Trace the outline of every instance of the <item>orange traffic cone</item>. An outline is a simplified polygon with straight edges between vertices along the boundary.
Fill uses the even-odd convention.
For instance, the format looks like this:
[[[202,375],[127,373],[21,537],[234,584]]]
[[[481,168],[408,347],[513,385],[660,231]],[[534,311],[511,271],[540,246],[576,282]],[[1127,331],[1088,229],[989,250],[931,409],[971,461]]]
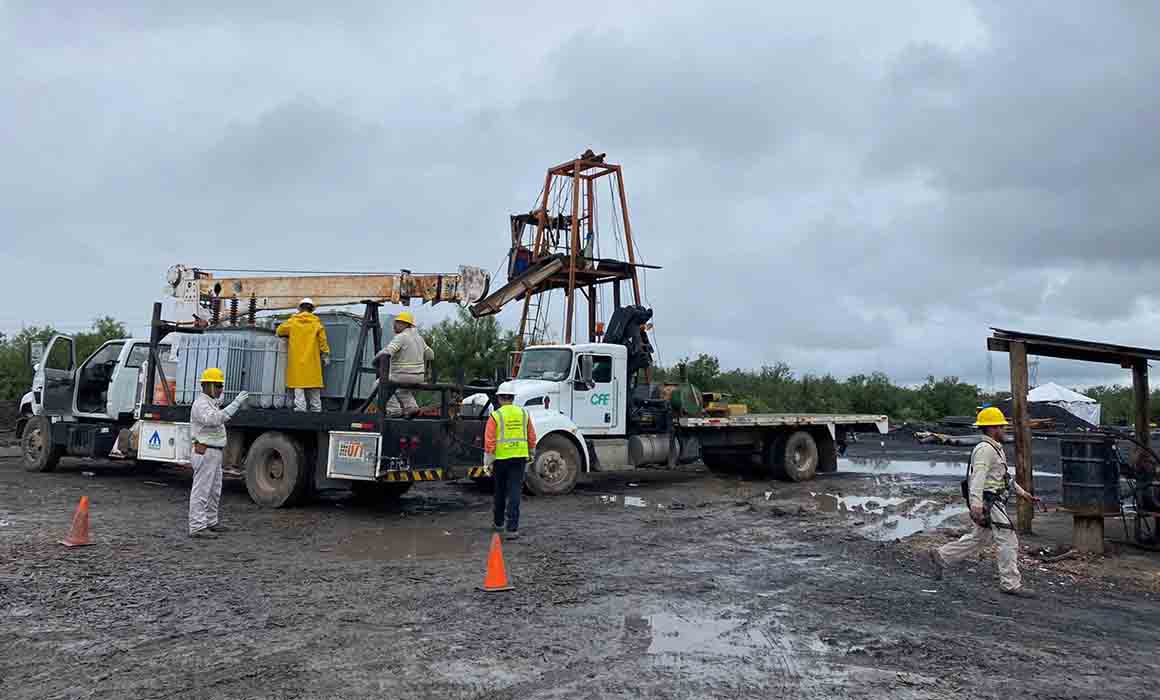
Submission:
[[[81,496],[79,503],[73,518],[71,529],[68,535],[65,539],[59,543],[69,547],[85,546],[94,544],[90,541],[89,532],[89,502],[87,496]]]
[[[480,590],[487,592],[495,592],[513,590],[514,588],[510,584],[506,573],[499,534],[493,534],[484,582]]]

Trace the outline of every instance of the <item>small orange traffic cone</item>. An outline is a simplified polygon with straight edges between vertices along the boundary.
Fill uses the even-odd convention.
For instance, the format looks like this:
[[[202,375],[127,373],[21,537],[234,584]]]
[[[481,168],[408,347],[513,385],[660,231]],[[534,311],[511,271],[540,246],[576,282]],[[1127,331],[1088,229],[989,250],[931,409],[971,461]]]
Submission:
[[[494,592],[515,590],[510,584],[506,573],[499,534],[493,534],[484,582],[480,590],[487,592]]]
[[[65,539],[60,541],[60,544],[70,547],[85,546],[94,544],[90,541],[89,532],[89,502],[87,496],[81,496],[79,503],[73,518],[71,529],[68,535]]]

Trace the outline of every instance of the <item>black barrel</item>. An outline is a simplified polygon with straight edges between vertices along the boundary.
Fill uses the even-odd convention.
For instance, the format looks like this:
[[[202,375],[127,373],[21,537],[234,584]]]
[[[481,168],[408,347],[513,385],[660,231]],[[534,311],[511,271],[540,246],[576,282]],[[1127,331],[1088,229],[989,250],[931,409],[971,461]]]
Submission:
[[[1069,436],[1060,438],[1060,457],[1062,476],[1062,508],[1076,514],[1096,516],[1119,513],[1119,470],[1115,452],[1115,442],[1107,436]]]

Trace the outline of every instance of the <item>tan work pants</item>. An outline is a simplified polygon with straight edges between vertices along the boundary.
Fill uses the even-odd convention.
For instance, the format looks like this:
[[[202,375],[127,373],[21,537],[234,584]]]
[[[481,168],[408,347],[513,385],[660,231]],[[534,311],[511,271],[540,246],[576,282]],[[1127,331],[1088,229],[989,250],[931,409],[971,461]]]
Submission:
[[[998,552],[997,565],[1001,588],[1005,590],[1015,590],[1021,586],[1021,578],[1018,566],[1018,539],[1013,529],[995,527],[995,523],[1012,525],[1003,505],[996,502],[991,508],[992,527],[984,528],[973,523],[972,530],[957,540],[944,545],[937,550],[939,556],[946,565],[954,565],[972,556],[976,556],[980,550],[994,542],[998,544]]]

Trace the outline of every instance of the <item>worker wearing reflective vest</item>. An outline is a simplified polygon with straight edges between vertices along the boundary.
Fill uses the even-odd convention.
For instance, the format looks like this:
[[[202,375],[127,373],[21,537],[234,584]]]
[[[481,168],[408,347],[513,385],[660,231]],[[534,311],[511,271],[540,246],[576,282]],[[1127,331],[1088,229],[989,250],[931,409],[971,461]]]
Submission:
[[[1001,592],[1017,596],[1031,597],[1023,586],[1018,566],[1018,539],[1005,508],[1009,489],[1014,490],[1017,496],[1037,503],[1041,500],[1026,491],[1009,478],[1007,461],[1003,446],[1003,427],[1009,424],[998,408],[988,407],[979,412],[975,424],[983,433],[983,438],[972,451],[968,468],[968,477],[963,483],[964,495],[969,503],[971,518],[974,524],[972,530],[957,540],[928,551],[936,578],[941,578],[946,567],[977,555],[980,550],[994,542],[998,544],[997,564]]]
[[[512,404],[514,396],[510,391],[496,394],[500,407],[490,415],[486,426],[484,446],[485,464],[491,466],[494,478],[493,522],[496,532],[506,529],[506,539],[519,538],[520,501],[526,465],[534,452],[537,439],[533,423],[525,410]]]
[[[415,326],[415,320],[411,312],[403,311],[395,317],[393,326],[395,335],[387,346],[376,355],[376,361],[388,355],[391,359],[389,381],[401,384],[421,384],[425,378],[427,362],[434,359],[434,352],[427,344]],[[386,405],[386,413],[388,417],[413,416],[418,413],[419,408],[412,392],[404,387],[396,386]]]

